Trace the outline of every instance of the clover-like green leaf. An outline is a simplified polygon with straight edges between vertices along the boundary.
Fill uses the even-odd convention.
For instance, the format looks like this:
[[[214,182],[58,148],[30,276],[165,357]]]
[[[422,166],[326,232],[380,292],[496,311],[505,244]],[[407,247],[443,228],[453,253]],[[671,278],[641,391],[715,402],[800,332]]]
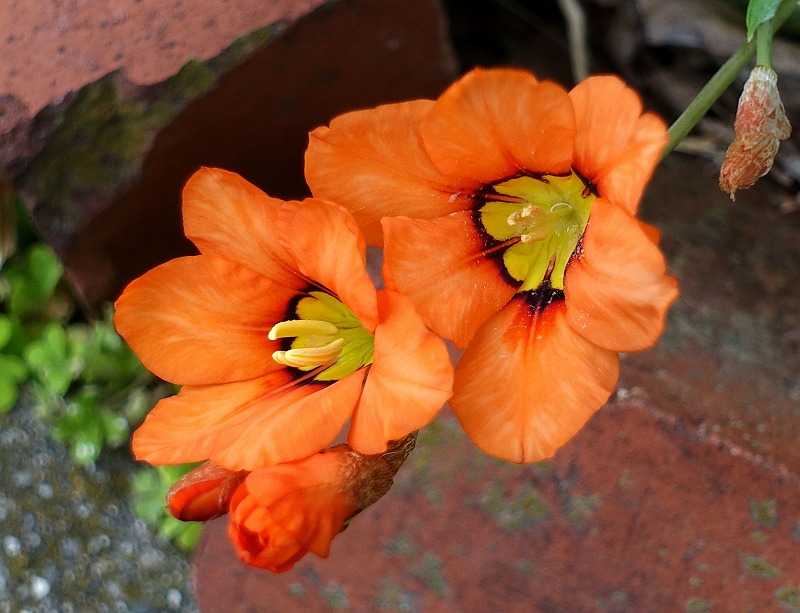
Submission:
[[[0,349],[3,349],[10,341],[12,337],[13,333],[13,324],[11,319],[7,315],[0,314]]]
[[[48,246],[41,244],[33,244],[21,258],[15,258],[9,265],[5,273],[6,281],[9,286],[9,312],[18,316],[23,317],[44,311],[63,273],[63,268],[56,255]]]
[[[6,413],[12,409],[15,404],[18,397],[19,385],[16,381],[3,375],[4,376],[0,376],[0,414]]]
[[[179,547],[187,551],[191,550],[198,542],[202,531],[202,525],[196,522],[182,522],[169,515],[166,510],[166,496],[171,486],[183,475],[197,465],[195,464],[160,466],[156,468],[147,467],[140,470],[134,475],[132,486],[134,511],[143,521],[156,530],[161,538],[172,541]]]
[[[24,354],[25,360],[36,378],[51,392],[56,395],[62,395],[66,392],[77,373],[76,364],[71,359],[68,351],[67,334],[63,327],[55,323],[51,323],[44,328],[38,340],[31,343],[25,348]]]

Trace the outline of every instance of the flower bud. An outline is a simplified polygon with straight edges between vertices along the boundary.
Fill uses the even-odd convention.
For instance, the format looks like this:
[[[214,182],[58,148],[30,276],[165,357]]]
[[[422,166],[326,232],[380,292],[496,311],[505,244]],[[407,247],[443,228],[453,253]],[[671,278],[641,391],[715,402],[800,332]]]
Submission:
[[[771,169],[779,147],[779,141],[789,138],[791,130],[777,87],[777,75],[772,69],[764,66],[756,66],[751,72],[739,100],[735,124],[735,140],[728,148],[720,173],[719,183],[722,190],[730,195],[733,201],[736,190],[750,187]]]
[[[381,498],[391,487],[394,475],[413,446],[415,437],[410,435],[379,455],[361,455],[346,445],[337,446],[299,461],[280,464],[253,471],[238,487],[230,503],[229,535],[240,558],[245,563],[274,572],[285,572],[310,551],[323,558],[328,555],[333,538],[346,527],[352,517]]]
[[[246,472],[233,472],[217,466],[210,462],[206,462],[186,474],[173,485],[167,496],[168,509],[175,518],[184,521],[205,521],[227,513],[229,502],[236,488],[245,476]]]

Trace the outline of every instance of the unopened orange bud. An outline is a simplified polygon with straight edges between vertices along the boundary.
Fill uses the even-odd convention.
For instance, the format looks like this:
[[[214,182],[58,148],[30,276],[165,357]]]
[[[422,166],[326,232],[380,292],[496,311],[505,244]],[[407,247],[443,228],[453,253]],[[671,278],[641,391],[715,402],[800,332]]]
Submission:
[[[721,168],[719,182],[720,188],[734,199],[736,190],[748,188],[755,184],[757,180],[771,169],[779,147],[779,141],[789,138],[791,130],[777,86],[777,75],[772,69],[764,66],[756,66],[751,72],[739,100],[735,124],[735,139],[726,152],[726,156]]]
[[[167,504],[170,514],[181,521],[205,521],[227,513],[229,501],[239,483],[246,477],[246,473],[230,471],[209,462],[205,462],[185,475],[173,485],[167,496]]]

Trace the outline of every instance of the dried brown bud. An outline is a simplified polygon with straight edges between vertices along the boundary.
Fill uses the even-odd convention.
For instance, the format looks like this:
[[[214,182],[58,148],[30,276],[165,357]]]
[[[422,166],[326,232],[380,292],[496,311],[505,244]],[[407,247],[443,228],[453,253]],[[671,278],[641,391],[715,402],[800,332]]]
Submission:
[[[771,68],[756,66],[751,72],[739,100],[735,124],[735,140],[728,148],[720,173],[719,183],[722,190],[730,195],[733,201],[736,190],[750,187],[771,169],[779,147],[779,141],[789,138],[791,131],[791,126],[786,116],[777,86],[777,75]]]

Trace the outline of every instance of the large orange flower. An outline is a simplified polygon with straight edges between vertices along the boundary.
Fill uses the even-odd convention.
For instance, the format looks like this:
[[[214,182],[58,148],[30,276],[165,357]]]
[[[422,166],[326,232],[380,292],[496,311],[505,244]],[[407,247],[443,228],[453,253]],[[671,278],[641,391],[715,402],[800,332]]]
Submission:
[[[235,472],[306,457],[329,445],[352,416],[349,443],[363,453],[383,452],[387,444],[428,423],[451,393],[452,371],[444,344],[427,330],[408,299],[392,290],[376,291],[365,270],[365,244],[350,214],[338,206],[315,199],[289,203],[271,198],[236,174],[216,169],[201,169],[188,181],[183,193],[184,229],[202,255],[175,259],[161,265],[131,283],[116,302],[115,324],[118,330],[149,369],[162,378],[183,386],[179,394],[159,402],[132,438],[135,457],[159,465],[207,460]]]
[[[372,504],[389,490],[396,467],[381,456],[365,456],[355,453],[344,444],[300,461],[278,465],[252,472],[235,492],[230,504],[229,534],[239,556],[245,563],[275,572],[285,572],[310,551],[323,558],[327,557],[333,538],[346,527],[346,522],[357,513]]]
[[[306,178],[315,196],[331,199],[350,209],[371,243],[385,242],[384,272],[388,284],[409,296],[431,329],[467,348],[456,371],[453,407],[467,433],[486,452],[516,462],[531,462],[550,456],[573,435],[608,398],[618,379],[618,352],[640,350],[652,346],[663,330],[665,313],[679,293],[658,246],[658,232],[635,218],[639,200],[668,137],[660,119],[643,111],[639,97],[615,76],[591,77],[569,91],[516,69],[471,71],[435,101],[420,100],[349,113],[312,132],[306,158]]]

